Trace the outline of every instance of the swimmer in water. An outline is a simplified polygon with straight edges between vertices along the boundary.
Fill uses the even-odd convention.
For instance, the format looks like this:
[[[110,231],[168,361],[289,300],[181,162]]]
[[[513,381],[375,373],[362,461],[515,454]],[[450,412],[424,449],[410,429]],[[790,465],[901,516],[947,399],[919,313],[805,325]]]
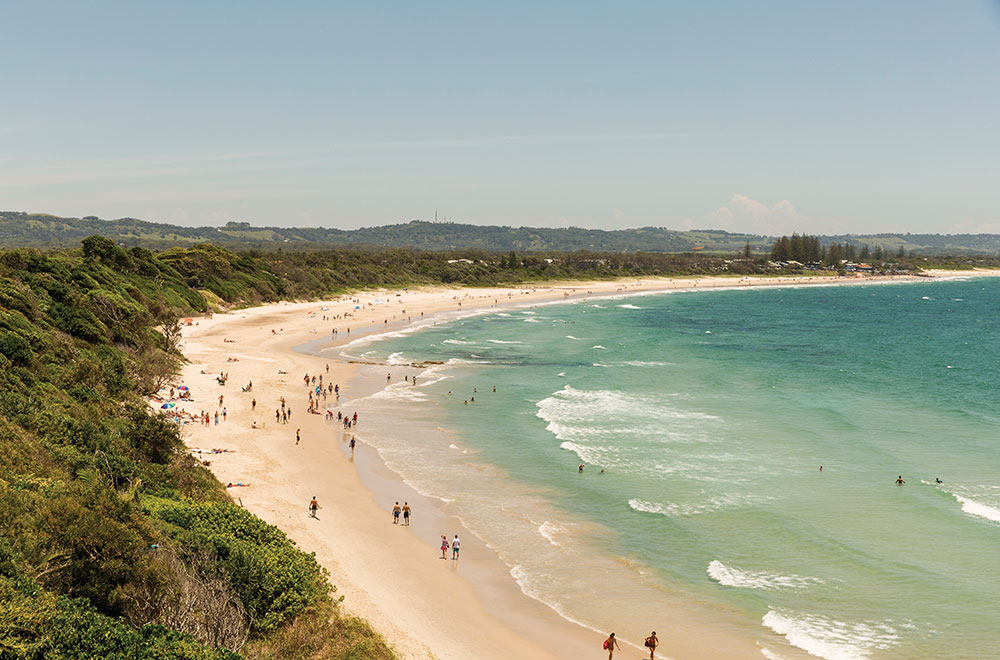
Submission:
[[[896,484],[899,485],[904,485],[905,483],[905,479],[904,481],[901,475],[899,475],[896,481]]]
[[[578,472],[582,474],[584,470],[585,465],[581,463],[578,468]]]
[[[935,478],[935,483],[940,484],[944,482],[939,478]]]

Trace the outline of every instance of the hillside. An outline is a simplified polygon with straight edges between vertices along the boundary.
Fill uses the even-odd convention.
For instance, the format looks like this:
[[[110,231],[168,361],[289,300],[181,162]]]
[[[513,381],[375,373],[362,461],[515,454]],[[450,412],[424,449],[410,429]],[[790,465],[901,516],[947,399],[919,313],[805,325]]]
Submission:
[[[208,311],[207,297],[233,305],[275,298],[296,287],[256,262],[210,246],[155,255],[142,247],[126,251],[103,237],[90,237],[82,250],[42,252],[28,248],[0,252],[0,659],[102,658],[106,660],[229,660],[291,657],[278,648],[296,649],[296,657],[389,660],[395,656],[366,624],[341,613],[321,565],[278,530],[236,505],[219,482],[184,450],[176,424],[163,414],[150,415],[147,403],[178,369],[178,316]]]
[[[86,236],[100,234],[128,247],[137,246],[160,249],[208,242],[232,248],[275,249],[279,248],[320,249],[346,246],[375,248],[398,247],[432,251],[474,249],[496,252],[594,251],[613,252],[653,252],[684,253],[697,246],[705,247],[704,252],[719,254],[740,252],[748,242],[755,253],[761,253],[770,249],[776,238],[712,230],[677,231],[653,227],[608,231],[577,228],[545,228],[471,225],[451,223],[435,223],[416,220],[409,223],[357,229],[255,227],[245,223],[229,223],[220,227],[183,227],[134,219],[102,220],[96,217],[70,218],[15,212],[0,212],[0,247],[74,247]],[[1000,235],[873,234],[820,236],[824,246],[834,242],[883,247],[894,252],[901,246],[908,252],[929,255],[1000,254]]]

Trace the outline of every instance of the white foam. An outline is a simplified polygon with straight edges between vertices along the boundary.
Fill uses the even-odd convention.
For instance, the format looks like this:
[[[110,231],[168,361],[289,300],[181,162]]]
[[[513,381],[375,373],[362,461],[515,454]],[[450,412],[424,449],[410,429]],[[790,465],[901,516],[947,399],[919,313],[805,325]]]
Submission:
[[[989,520],[995,522],[1000,522],[1000,509],[986,505],[980,502],[952,493],[953,497],[962,505],[962,511],[967,514]]]
[[[667,394],[641,394],[620,392],[611,390],[582,390],[567,386],[535,404],[538,409],[537,416],[547,421],[571,424],[579,424],[585,422],[606,422],[612,415],[618,418],[637,420],[660,421],[668,420],[674,422],[682,420],[701,421],[717,421],[717,417],[705,413],[672,409],[664,405]]]
[[[668,517],[688,517],[726,509],[731,509],[762,502],[769,498],[728,495],[722,495],[695,502],[676,502],[666,503],[652,502],[635,498],[629,500],[629,506],[635,511],[662,515]]]
[[[706,569],[709,576],[716,581],[725,586],[745,588],[771,590],[784,589],[802,589],[817,584],[823,584],[821,579],[790,574],[784,574],[764,572],[746,571],[733,566],[729,566],[718,560],[714,560],[708,564]]]
[[[524,322],[533,323],[539,323],[541,322],[536,319],[532,318],[528,318],[523,320]]]
[[[669,364],[665,362],[655,361],[625,361],[620,363],[627,366],[640,367],[647,367],[666,366]]]
[[[377,392],[369,397],[376,400],[407,400],[417,402],[427,401],[427,395],[418,391],[407,382],[401,382],[392,384]]]
[[[591,347],[593,351],[594,350],[608,350],[602,345],[595,345]]]
[[[498,344],[522,344],[523,342],[515,340],[509,341],[492,339],[488,339],[487,342]]]
[[[459,447],[453,443],[451,444],[449,444],[449,448],[457,450],[459,449]]]
[[[627,309],[636,309],[634,310],[646,309],[641,307],[626,303],[627,304],[623,304],[617,306],[620,308]]]
[[[552,545],[558,547],[562,544],[555,540],[555,536],[566,531],[565,528],[557,524],[545,521],[538,528],[539,533]]]
[[[775,632],[782,635],[793,645],[815,656],[829,660],[867,660],[872,650],[887,651],[898,643],[898,635],[895,629],[886,622],[863,622],[849,623],[818,615],[795,613],[785,610],[770,610],[763,616],[762,623]]]
[[[577,341],[584,341],[581,339],[571,335],[566,335],[565,338]]]
[[[760,653],[770,660],[786,660],[786,658],[777,654],[770,650],[765,647],[760,647]]]
[[[397,352],[389,355],[386,359],[386,364],[391,365],[402,365],[409,364],[410,360],[406,359],[401,352]]]
[[[600,363],[592,363],[592,366],[597,367],[608,368],[612,368],[612,365]]]
[[[447,344],[462,345],[474,345],[476,342],[451,339],[447,339],[441,342]]]

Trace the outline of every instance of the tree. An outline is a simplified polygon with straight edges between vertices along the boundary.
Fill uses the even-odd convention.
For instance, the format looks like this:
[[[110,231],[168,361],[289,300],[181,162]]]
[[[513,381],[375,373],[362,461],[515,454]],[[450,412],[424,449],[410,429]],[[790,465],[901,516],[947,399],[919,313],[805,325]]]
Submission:
[[[828,247],[826,254],[826,258],[823,262],[827,265],[834,266],[839,266],[842,259],[842,247],[838,243],[833,243]]]
[[[790,242],[787,236],[783,236],[776,241],[772,249],[771,255],[771,259],[778,262],[783,262],[788,261],[792,258],[791,253]]]

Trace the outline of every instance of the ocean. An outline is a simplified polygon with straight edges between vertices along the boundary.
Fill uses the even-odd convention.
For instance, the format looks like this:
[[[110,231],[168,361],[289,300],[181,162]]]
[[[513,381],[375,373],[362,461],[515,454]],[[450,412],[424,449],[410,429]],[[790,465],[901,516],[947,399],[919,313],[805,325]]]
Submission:
[[[1000,657],[1000,463],[998,379],[1000,360],[1000,279],[973,278],[909,283],[691,291],[537,304],[427,320],[422,330],[361,339],[337,351],[390,364],[439,361],[418,373],[416,386],[401,381],[352,405],[366,420],[358,432],[414,488],[441,499],[444,507],[499,554],[524,592],[576,623],[638,643],[654,628],[662,638],[720,630],[753,640],[766,658],[820,657],[830,660]]]

